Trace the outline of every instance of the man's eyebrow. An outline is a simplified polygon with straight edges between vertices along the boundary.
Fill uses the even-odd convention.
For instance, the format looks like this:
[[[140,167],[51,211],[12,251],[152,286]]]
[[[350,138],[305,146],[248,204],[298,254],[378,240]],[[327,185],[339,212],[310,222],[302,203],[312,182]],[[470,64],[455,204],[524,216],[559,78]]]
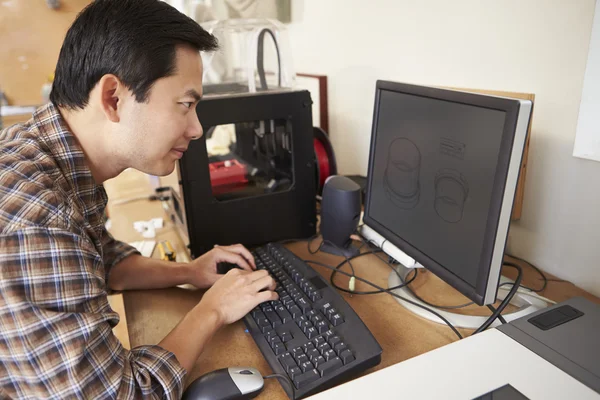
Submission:
[[[200,101],[202,97],[197,91],[193,89],[190,89],[185,92],[185,96],[190,96],[194,98],[196,102],[197,101]]]

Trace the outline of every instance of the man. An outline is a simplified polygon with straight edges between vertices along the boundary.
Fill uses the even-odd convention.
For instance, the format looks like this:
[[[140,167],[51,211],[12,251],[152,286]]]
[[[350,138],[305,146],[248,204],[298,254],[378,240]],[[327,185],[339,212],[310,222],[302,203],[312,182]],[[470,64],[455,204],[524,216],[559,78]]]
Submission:
[[[97,0],[84,9],[68,31],[59,56],[49,104],[37,110],[28,123],[11,127],[0,132],[0,398],[180,398],[186,372],[190,370],[212,335],[223,325],[240,319],[260,302],[277,299],[272,278],[264,271],[256,271],[252,255],[241,245],[218,247],[188,264],[176,264],[141,257],[133,248],[112,238],[104,228],[103,213],[107,199],[102,183],[130,167],[154,175],[168,175],[191,141],[203,135],[195,110],[202,93],[202,64],[199,51],[213,51],[218,47],[215,39],[194,22],[160,0]],[[202,299],[158,345],[125,350],[111,332],[119,320],[108,304],[106,291],[168,287],[186,283],[208,289]],[[216,264],[223,261],[239,264],[244,270],[233,269],[226,275],[217,275]]]

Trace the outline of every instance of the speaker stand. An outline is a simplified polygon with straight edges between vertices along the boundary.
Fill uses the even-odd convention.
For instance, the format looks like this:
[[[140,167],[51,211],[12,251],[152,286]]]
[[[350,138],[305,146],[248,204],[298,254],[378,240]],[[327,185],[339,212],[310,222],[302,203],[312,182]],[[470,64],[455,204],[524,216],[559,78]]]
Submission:
[[[320,248],[320,251],[331,254],[343,256],[350,258],[359,254],[360,250],[352,244],[352,241],[350,241],[349,245],[344,247],[340,246],[336,246],[328,241],[324,241],[324,242]]]

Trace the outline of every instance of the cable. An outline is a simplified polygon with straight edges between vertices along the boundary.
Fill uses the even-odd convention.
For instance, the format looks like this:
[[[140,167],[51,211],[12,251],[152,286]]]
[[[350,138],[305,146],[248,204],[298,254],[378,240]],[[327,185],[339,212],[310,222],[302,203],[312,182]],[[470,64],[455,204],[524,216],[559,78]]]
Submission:
[[[498,314],[498,319],[504,324],[508,323],[506,321],[501,314]],[[488,309],[489,309],[494,313],[498,311],[492,306],[494,305],[487,305]]]
[[[540,292],[544,291],[547,286],[548,280],[547,282],[547,277],[543,274],[541,270],[540,270],[536,267],[526,262],[525,263],[529,265],[542,277],[543,281],[542,287],[540,289],[536,289],[530,288],[529,289],[534,292]],[[514,267],[518,267],[518,265],[514,263],[506,261],[502,263],[505,265]],[[520,260],[523,261],[524,263],[524,260]]]
[[[523,295],[528,296],[539,299],[546,302],[550,304],[557,304],[557,302],[553,300],[547,298],[536,293],[528,287],[521,285],[517,290],[517,292],[523,294]],[[501,284],[500,283],[499,288],[503,286],[510,285],[514,285],[514,283],[510,282],[505,282]]]
[[[292,391],[292,399],[296,398],[295,392],[295,388],[291,380],[286,376],[282,374],[277,374],[277,373],[269,375],[263,377],[264,380],[273,378],[282,379],[289,385]]]
[[[434,304],[425,300],[414,292],[408,285],[407,288],[415,298],[416,298],[427,305],[431,307],[449,310],[460,309],[471,305],[475,303],[472,301],[463,304],[446,306],[442,305]]]
[[[413,296],[425,304],[431,307],[443,309],[458,309],[463,308],[470,305],[475,303],[472,301],[464,304],[449,306],[436,305],[425,300],[418,295],[410,288],[409,284],[413,282],[417,275],[417,268],[414,268],[415,274],[411,279],[404,283],[395,287],[388,289],[392,290],[403,287],[407,288]],[[379,248],[376,243],[371,240],[366,241],[358,234],[359,239],[365,244],[373,244]],[[403,279],[395,268],[392,268],[399,278],[402,283]],[[373,253],[384,262],[389,265],[390,264],[377,254]],[[383,244],[388,240],[384,239],[381,247],[383,247]],[[374,294],[379,292],[371,292]],[[331,281],[331,282],[333,286],[333,281]]]
[[[313,255],[319,252],[324,243],[324,241],[322,241],[317,249],[318,250],[312,251],[311,249],[311,245],[315,238],[316,239],[318,236],[318,234],[316,234],[311,237],[308,242],[307,245],[308,252],[312,255]]]
[[[508,294],[501,303],[498,308],[493,313],[479,328],[474,331],[472,335],[479,333],[487,329],[506,307],[510,302],[517,290],[521,282],[522,278],[522,270],[519,266],[515,265],[510,265],[508,264],[506,265],[515,268],[518,272],[516,280],[513,286]]]
[[[550,282],[567,282],[567,281],[559,279],[551,279],[547,278],[543,271],[536,266],[530,262],[526,260],[507,253],[504,254],[509,257],[510,257],[530,266],[533,269],[540,275],[542,280],[544,281],[542,289],[536,290],[529,288],[534,292],[538,292],[538,293],[542,291],[547,287],[547,283]],[[508,262],[504,263],[508,265],[512,263]]]
[[[333,246],[342,252],[342,254],[345,258],[349,265],[352,272],[352,276],[355,276],[355,270],[351,262],[350,263],[350,258],[349,258],[344,254],[343,253],[343,249],[342,249],[336,244],[328,240],[324,239],[323,240],[321,246],[323,245],[322,244],[326,242],[331,245]],[[321,247],[319,247],[319,251],[320,249]]]
[[[330,282],[333,287],[343,292],[351,294],[364,295],[378,294],[382,293],[386,293],[386,291],[376,290],[378,291],[361,291],[363,292],[347,290],[342,287],[337,285],[334,281],[335,274],[340,271],[337,271],[346,263],[346,259],[344,261],[337,265],[332,273],[330,277]],[[417,275],[417,269],[414,269],[414,275],[405,282],[393,287],[388,288],[387,290],[393,290],[401,288],[413,282]],[[371,254],[376,254],[376,251],[369,251],[354,256],[349,258],[349,260],[357,258],[363,256]],[[395,270],[393,267],[386,262],[386,265]]]
[[[268,28],[265,28],[259,33],[258,38],[257,61],[257,70],[261,85],[262,90],[267,90],[268,86],[266,80],[264,68],[264,37],[267,32],[271,37],[272,37],[276,52],[278,65],[278,87],[281,87],[281,60],[280,53],[278,45],[277,40],[274,33]]]
[[[381,291],[383,291],[395,297],[414,305],[427,311],[435,315],[443,321],[449,326],[459,339],[462,339],[463,337],[457,329],[445,318],[435,311],[430,309],[410,300],[403,297],[395,293],[389,289],[383,288],[369,281],[358,276],[355,276],[355,279],[359,280]],[[320,262],[311,260],[303,260],[307,263],[311,263],[322,266],[331,270],[335,270],[335,268]],[[351,278],[352,275],[343,271],[339,270],[337,272],[347,276]]]

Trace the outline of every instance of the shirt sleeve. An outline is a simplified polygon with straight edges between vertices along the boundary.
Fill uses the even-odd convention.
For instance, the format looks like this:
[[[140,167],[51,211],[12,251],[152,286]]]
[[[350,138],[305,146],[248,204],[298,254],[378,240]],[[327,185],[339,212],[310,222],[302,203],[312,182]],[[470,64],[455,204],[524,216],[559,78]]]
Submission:
[[[104,264],[101,256],[92,243],[70,232],[58,229],[35,227],[0,235],[0,390],[12,398],[79,398],[110,399],[114,398],[177,399],[181,398],[185,373],[174,354],[158,346],[140,346],[129,351],[125,349],[111,331],[120,318],[109,306],[106,292]]]
[[[137,249],[130,245],[121,241],[116,240],[105,228],[102,237],[102,242],[103,260],[105,271],[105,278],[107,283],[110,271],[114,266],[127,257],[133,254],[141,254]]]

